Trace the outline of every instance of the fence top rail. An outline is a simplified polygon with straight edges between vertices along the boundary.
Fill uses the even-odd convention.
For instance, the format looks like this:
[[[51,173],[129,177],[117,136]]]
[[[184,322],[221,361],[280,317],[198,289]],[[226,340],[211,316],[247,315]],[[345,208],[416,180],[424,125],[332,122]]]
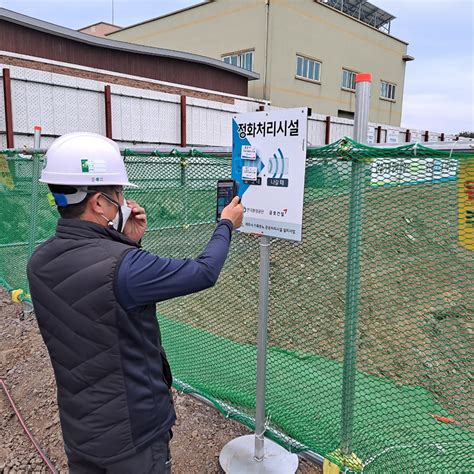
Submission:
[[[120,147],[121,154],[125,156],[151,155],[168,157],[184,155],[191,156],[197,156],[208,155],[216,157],[217,156],[224,156],[228,157],[232,156],[232,147],[201,147],[197,148],[193,147],[174,147],[166,146],[164,147],[138,147],[134,148],[124,147]],[[16,155],[20,154],[25,155],[42,154],[46,154],[48,149],[46,148],[40,148],[36,149],[29,147],[25,147],[23,148],[12,148],[0,149],[0,154],[11,155]]]
[[[374,146],[358,143],[347,136],[331,144],[306,148],[308,157],[327,157],[331,155],[348,160],[356,155],[367,155],[367,159],[376,158],[431,156],[435,156],[449,158],[453,155],[460,156],[474,154],[474,144],[468,142],[430,143],[426,142],[429,146],[417,142],[406,144],[386,144]],[[166,146],[162,147],[138,147],[134,148],[124,147],[119,148],[123,157],[143,156],[191,158],[196,157],[210,158],[221,157],[232,157],[232,147],[179,147]],[[25,147],[26,148],[0,150],[0,153],[8,156],[21,154],[25,155],[46,154],[47,149],[43,148],[36,149]]]
[[[411,145],[415,145],[417,143],[419,147],[428,148],[439,151],[449,151],[453,150],[457,152],[474,152],[474,141],[464,141],[441,142],[432,141],[428,142],[415,142],[411,143]],[[399,143],[383,143],[377,144],[370,145],[376,149],[385,148],[397,148],[406,144]]]

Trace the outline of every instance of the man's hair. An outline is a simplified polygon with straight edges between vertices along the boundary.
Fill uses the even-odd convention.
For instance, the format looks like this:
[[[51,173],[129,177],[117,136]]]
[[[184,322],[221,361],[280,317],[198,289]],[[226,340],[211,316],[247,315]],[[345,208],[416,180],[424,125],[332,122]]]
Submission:
[[[109,195],[120,190],[122,186],[94,186],[93,188],[89,188],[84,200],[79,203],[66,206],[57,206],[60,217],[67,219],[75,219],[80,218],[86,209],[87,203],[95,193],[103,193]],[[67,195],[70,194],[74,194],[78,191],[75,187],[59,185],[49,185],[49,188],[52,193],[58,193]]]

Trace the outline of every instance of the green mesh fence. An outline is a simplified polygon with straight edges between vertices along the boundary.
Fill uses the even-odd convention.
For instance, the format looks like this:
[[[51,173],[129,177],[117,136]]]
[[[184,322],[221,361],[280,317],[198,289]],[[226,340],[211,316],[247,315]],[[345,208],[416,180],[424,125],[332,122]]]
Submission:
[[[366,147],[345,139],[331,145],[309,151],[307,160],[303,240],[299,243],[273,239],[271,249],[267,395],[268,435],[293,451],[310,450],[352,470],[371,472],[473,472],[471,408],[472,391],[471,356],[474,303],[474,155],[442,152],[415,145],[386,149]],[[228,261],[216,286],[208,291],[158,304],[158,314],[164,342],[174,372],[176,388],[201,395],[212,401],[224,414],[254,428],[259,249],[257,236],[235,233]],[[214,230],[216,180],[230,177],[231,159],[198,153],[143,156],[129,151],[125,158],[131,180],[141,187],[125,193],[146,207],[150,226],[143,240],[145,249],[157,254],[179,258],[196,257],[203,248]],[[9,289],[26,288],[25,267],[32,241],[39,242],[53,234],[57,212],[47,203],[45,186],[41,185],[32,199],[34,161],[10,152],[6,162],[15,187],[1,186],[0,279]],[[365,197],[351,220],[361,229],[360,262],[353,280],[346,280],[351,261],[349,225],[353,166],[361,166],[362,174],[359,191]],[[358,312],[351,308],[347,295],[359,285]],[[348,397],[347,383],[354,379],[354,398]],[[359,314],[358,323],[346,320],[347,314]],[[352,416],[352,430],[348,430],[347,416]],[[38,218],[32,221],[32,208]]]

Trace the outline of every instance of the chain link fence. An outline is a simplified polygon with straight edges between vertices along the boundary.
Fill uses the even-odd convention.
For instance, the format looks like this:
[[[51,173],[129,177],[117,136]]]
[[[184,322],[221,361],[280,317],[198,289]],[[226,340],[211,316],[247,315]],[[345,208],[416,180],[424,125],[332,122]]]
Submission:
[[[268,435],[293,451],[312,451],[352,471],[377,472],[471,472],[474,467],[472,455],[472,375],[471,371],[472,321],[474,314],[474,155],[436,151],[415,144],[392,149],[370,148],[345,139],[328,146],[307,151],[303,242],[273,240],[271,246],[267,395]],[[226,415],[254,428],[259,246],[257,236],[234,233],[230,255],[217,285],[210,290],[158,304],[157,308],[163,339],[174,373],[176,389],[204,396]],[[142,242],[147,251],[175,258],[194,258],[204,248],[214,229],[216,180],[230,177],[231,159],[196,152],[139,154],[129,150],[124,153],[130,180],[141,187],[125,193],[146,207],[150,226]],[[8,289],[26,288],[25,267],[31,248],[54,233],[57,211],[48,204],[46,187],[39,184],[37,196],[31,193],[37,177],[33,158],[5,151],[0,192],[0,279]],[[359,281],[347,281],[351,174],[355,162],[363,166],[364,201],[356,217],[361,227]],[[358,283],[358,337],[347,338],[348,293]],[[343,400],[344,373],[355,378],[355,399]],[[352,431],[347,432],[342,419],[349,410],[353,417]],[[346,441],[352,449],[340,450]]]

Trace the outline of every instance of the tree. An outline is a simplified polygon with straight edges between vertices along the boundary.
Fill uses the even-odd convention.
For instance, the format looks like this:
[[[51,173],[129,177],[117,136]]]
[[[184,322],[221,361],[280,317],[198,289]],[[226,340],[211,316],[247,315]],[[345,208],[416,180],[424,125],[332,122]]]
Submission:
[[[459,137],[474,138],[474,132],[472,131],[463,131],[458,134]]]

